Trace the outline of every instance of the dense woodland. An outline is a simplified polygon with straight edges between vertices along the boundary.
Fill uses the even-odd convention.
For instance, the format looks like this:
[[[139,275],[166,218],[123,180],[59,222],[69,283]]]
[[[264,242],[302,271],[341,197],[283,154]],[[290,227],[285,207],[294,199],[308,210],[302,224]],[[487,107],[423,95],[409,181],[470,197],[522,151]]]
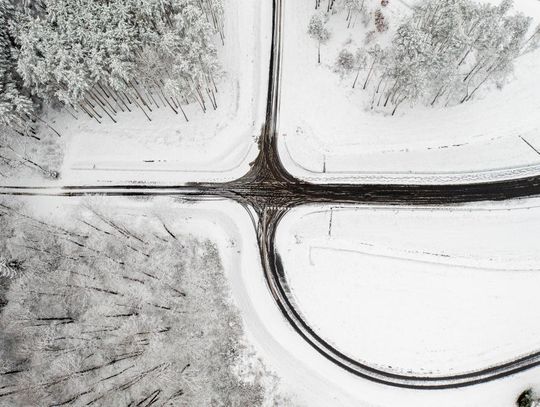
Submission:
[[[35,406],[85,405],[106,406],[259,406],[265,399],[264,367],[243,369],[252,376],[241,378],[236,374],[246,355],[241,321],[229,298],[229,292],[217,250],[211,243],[178,233],[172,226],[158,218],[150,216],[138,227],[128,226],[125,218],[120,218],[99,205],[86,205],[69,217],[70,228],[34,217],[17,202],[0,201],[0,273],[3,277],[6,304],[0,308],[0,405]]]
[[[332,34],[327,26],[328,19],[346,14],[346,26],[363,24],[365,37],[356,39],[356,47],[345,46],[340,52],[335,63],[335,69],[343,76],[353,76],[352,88],[359,87],[371,93],[370,108],[387,108],[393,115],[401,104],[407,103],[413,106],[419,103],[429,106],[449,106],[470,101],[483,89],[493,86],[502,88],[507,81],[517,58],[538,48],[540,40],[540,25],[533,29],[531,18],[512,10],[513,0],[503,0],[496,6],[473,0],[431,0],[416,2],[410,13],[401,20],[394,23],[388,19],[387,9],[391,0],[330,0],[322,3],[317,0],[315,6],[318,10],[309,23],[308,33],[320,46],[328,41]]]
[[[40,141],[46,132],[37,132],[38,125],[59,138],[54,128],[40,118],[41,107],[46,104],[60,107],[75,117],[88,116],[100,122],[108,120],[116,123],[118,112],[138,111],[150,120],[153,109],[164,107],[189,120],[182,106],[195,102],[204,111],[217,108],[216,81],[221,73],[216,54],[215,41],[224,41],[223,33],[222,8],[220,0],[102,0],[82,1],[60,0],[0,0],[0,163],[7,167],[28,166],[51,176],[57,175],[47,164],[36,162],[25,152],[26,148],[17,148],[21,141],[17,137],[31,139],[33,149],[41,149],[32,141]]]

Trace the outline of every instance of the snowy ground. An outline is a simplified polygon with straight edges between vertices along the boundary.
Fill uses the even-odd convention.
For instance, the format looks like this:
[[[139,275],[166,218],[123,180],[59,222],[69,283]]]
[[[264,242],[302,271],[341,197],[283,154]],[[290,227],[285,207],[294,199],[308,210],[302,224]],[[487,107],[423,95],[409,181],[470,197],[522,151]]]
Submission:
[[[300,0],[284,1],[284,45],[280,118],[280,153],[289,171],[298,176],[316,182],[340,181],[345,182],[404,182],[427,183],[472,182],[520,177],[540,173],[540,142],[540,97],[540,50],[521,56],[517,61],[511,82],[501,91],[493,90],[482,98],[451,108],[404,108],[393,117],[365,110],[366,93],[358,88],[351,88],[355,76],[342,78],[331,70],[337,54],[347,40],[362,31],[360,22],[353,28],[347,29],[344,12],[332,17],[329,24],[332,35],[330,42],[321,48],[322,65],[317,65],[317,44],[306,34],[308,22],[314,10],[312,2]],[[515,9],[535,18],[534,25],[540,21],[540,2],[533,0],[520,0],[515,3]],[[404,2],[391,1],[386,12],[391,24],[397,24],[400,14],[408,12]],[[363,80],[365,73],[361,73],[359,81]]]
[[[116,213],[122,212],[122,220],[136,226],[149,216],[159,215],[180,233],[190,233],[201,239],[209,239],[217,244],[226,274],[231,284],[232,298],[241,311],[246,330],[247,339],[268,367],[281,378],[282,391],[291,395],[295,405],[312,407],[409,406],[473,407],[487,405],[491,407],[506,407],[512,405],[517,395],[526,387],[537,384],[538,371],[534,369],[499,381],[457,390],[433,391],[419,391],[393,388],[375,384],[352,375],[325,359],[306,343],[288,324],[273,301],[266,285],[261,268],[254,229],[249,216],[241,206],[232,202],[222,200],[187,203],[171,198],[162,197],[151,199],[102,198],[101,204],[107,204]],[[44,217],[50,222],[65,222],[67,218],[63,214],[80,201],[74,198],[24,198],[35,215]],[[382,225],[379,233],[372,227],[371,236],[383,240],[393,222],[381,214],[376,221]],[[312,218],[315,229],[320,228],[323,233],[327,230],[327,213],[321,223]],[[288,229],[287,224],[295,223],[292,216],[288,216],[279,227],[280,235]],[[440,249],[435,242],[425,246],[434,251]],[[421,239],[413,240],[407,248],[415,248],[414,243],[421,244]],[[369,225],[369,220],[366,216],[363,225],[358,222],[358,228]],[[301,271],[286,267],[287,274]],[[335,220],[334,234],[337,234],[339,220]],[[305,214],[312,212],[312,208],[306,208]],[[486,247],[482,253],[490,252]]]
[[[540,305],[537,288],[540,283],[540,246],[536,237],[540,224],[540,198],[505,203],[475,205],[449,208],[362,207],[325,209],[305,207],[289,213],[279,228],[278,246],[295,300],[306,319],[320,335],[346,354],[369,365],[404,373],[429,374],[454,374],[476,370],[507,361],[540,349],[540,327],[535,323]]]
[[[254,229],[250,219],[243,208],[231,201],[216,201],[197,204],[193,208],[204,208],[207,217],[216,223],[213,231],[208,232],[219,237],[219,248],[229,246],[223,253],[224,266],[231,283],[233,297],[242,314],[250,342],[254,345],[266,364],[281,378],[285,391],[293,395],[293,400],[301,406],[318,407],[390,407],[401,406],[430,407],[434,406],[445,407],[474,407],[478,406],[507,407],[513,404],[518,394],[526,387],[538,385],[538,370],[534,369],[502,380],[461,389],[440,391],[422,391],[392,388],[375,384],[352,375],[322,357],[293,330],[280,312],[270,295],[261,269]],[[285,232],[282,224],[278,227],[280,234]],[[534,240],[530,239],[529,248],[534,247]],[[517,202],[510,202],[509,207],[517,206]],[[521,207],[530,204],[525,201]],[[306,208],[306,212],[310,212],[312,208]]]
[[[154,109],[150,121],[140,112],[120,113],[116,124],[104,117],[102,124],[82,115],[76,120],[66,112],[48,111],[44,117],[63,135],[65,152],[61,175],[63,184],[92,184],[112,182],[178,183],[202,180],[227,180],[236,178],[245,173],[256,152],[254,140],[259,134],[264,120],[272,14],[270,1],[254,2],[243,0],[232,0],[225,4],[225,46],[215,37],[225,75],[218,83],[218,110],[204,113],[196,103],[185,107],[189,122],[168,108]],[[16,183],[35,184],[44,181],[32,179],[18,179]]]
[[[430,373],[457,373],[499,363],[537,349],[540,330],[534,323],[540,308],[536,288],[540,280],[540,250],[536,234],[540,226],[540,198],[502,203],[484,203],[444,209],[391,207],[299,208],[288,214],[278,229],[278,247],[299,308],[316,330],[343,351],[367,363],[403,372]],[[285,20],[280,149],[287,168],[295,174],[317,182],[339,181],[463,182],[539,173],[540,157],[524,140],[540,147],[537,91],[540,87],[538,75],[519,75],[538,71],[538,53],[524,56],[517,67],[515,80],[501,92],[474,103],[445,110],[420,109],[393,118],[372,115],[361,109],[359,94],[328,68],[346,34],[338,32],[346,23],[334,19],[334,40],[322,50],[323,64],[316,67],[316,48],[305,32],[313,4],[305,0],[285,0]],[[203,114],[195,106],[188,108],[189,124],[168,109],[155,112],[150,123],[141,114],[125,115],[118,124],[99,125],[88,120],[76,121],[53,112],[48,118],[68,137],[61,184],[90,184],[116,182],[180,183],[185,181],[233,179],[241,175],[256,152],[253,141],[263,123],[272,2],[233,1],[226,5],[226,45],[221,54],[227,74],[219,86],[219,111]],[[386,387],[355,377],[325,359],[292,330],[272,299],[263,276],[253,225],[245,210],[235,203],[220,200],[191,203],[164,197],[153,199],[114,198],[114,205],[128,223],[139,226],[148,215],[167,218],[175,229],[217,243],[235,302],[243,314],[247,338],[299,404],[311,407],[364,406],[510,406],[522,390],[538,383],[538,368],[494,382],[462,389],[426,392]],[[27,198],[32,210],[51,221],[66,222],[65,212],[80,202],[79,198]],[[534,0],[520,0],[519,7],[528,7],[528,14],[540,15],[540,3]]]
[[[218,243],[226,271],[231,284],[233,298],[242,313],[249,341],[260,354],[264,362],[281,378],[283,388],[299,406],[320,407],[385,407],[406,406],[475,407],[483,404],[492,407],[506,407],[513,405],[515,398],[525,387],[537,385],[538,371],[534,369],[515,376],[498,381],[462,389],[426,392],[393,388],[375,384],[352,375],[322,357],[294,331],[282,315],[271,297],[262,273],[254,229],[249,217],[241,206],[229,201],[201,202],[190,207],[197,210],[213,223],[213,229],[200,229],[210,238]],[[530,239],[529,248],[534,247],[534,240]],[[510,202],[509,207],[517,206],[516,202]],[[521,206],[529,206],[529,202],[525,201]]]

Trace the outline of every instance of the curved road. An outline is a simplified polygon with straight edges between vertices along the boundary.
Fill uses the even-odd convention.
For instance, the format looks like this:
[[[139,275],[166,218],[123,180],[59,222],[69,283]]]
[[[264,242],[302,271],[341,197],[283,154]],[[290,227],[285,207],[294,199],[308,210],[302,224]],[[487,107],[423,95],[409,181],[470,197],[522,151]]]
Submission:
[[[268,286],[272,295],[284,316],[292,326],[307,342],[328,359],[350,372],[366,379],[392,386],[419,389],[440,389],[467,386],[498,379],[540,365],[540,351],[536,351],[524,357],[468,373],[443,376],[428,376],[406,375],[373,367],[354,360],[340,352],[318,335],[303,318],[292,298],[279,254],[275,247],[275,233],[281,219],[290,208],[307,203],[439,205],[488,200],[503,200],[540,194],[540,176],[535,176],[496,182],[452,185],[346,184],[314,184],[294,178],[284,167],[279,156],[277,146],[277,133],[280,98],[279,93],[280,87],[282,27],[282,0],[273,0],[274,12],[269,87],[267,101],[266,123],[259,140],[259,154],[246,175],[234,181],[225,183],[193,183],[176,186],[161,186],[125,185],[85,187],[77,186],[31,188],[21,187],[0,187],[0,195],[55,195],[72,196],[92,194],[136,196],[147,195],[175,195],[190,199],[210,199],[214,197],[225,197],[237,201],[246,208],[256,228],[262,264]]]

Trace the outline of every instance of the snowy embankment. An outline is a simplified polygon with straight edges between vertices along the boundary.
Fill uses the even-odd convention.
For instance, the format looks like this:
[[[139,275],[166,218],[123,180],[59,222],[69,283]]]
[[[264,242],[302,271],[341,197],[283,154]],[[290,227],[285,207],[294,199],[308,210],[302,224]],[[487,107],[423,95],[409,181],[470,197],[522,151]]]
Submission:
[[[256,153],[254,140],[259,135],[264,119],[272,13],[270,1],[256,2],[242,0],[233,0],[224,4],[225,46],[216,35],[216,43],[224,74],[217,84],[217,97],[218,109],[214,111],[211,106],[205,114],[196,102],[185,107],[188,123],[181,114],[176,114],[168,107],[154,108],[149,121],[141,111],[118,113],[117,124],[105,117],[102,124],[80,114],[77,121],[66,112],[49,111],[45,117],[65,138],[65,157],[61,175],[63,184],[94,184],[114,182],[130,183],[175,184],[190,181],[230,180],[238,177],[247,171],[249,163]],[[30,180],[25,183],[43,182]]]
[[[338,349],[358,361],[395,372],[423,375],[451,375],[477,370],[512,360],[539,350],[540,327],[534,323],[540,308],[537,288],[540,283],[540,246],[536,237],[540,222],[540,199],[439,208],[370,207],[320,208],[306,207],[295,210],[286,216],[278,230],[278,247],[295,301],[310,326]]]
[[[321,65],[316,64],[317,44],[306,34],[308,22],[314,10],[311,2],[293,0],[284,3],[284,45],[280,118],[280,152],[287,169],[296,176],[315,182],[347,182],[452,183],[477,182],[528,176],[540,173],[540,97],[540,49],[519,57],[508,83],[502,90],[493,89],[476,99],[458,106],[432,108],[417,106],[412,109],[405,107],[393,117],[365,109],[366,101],[372,96],[358,86],[352,90],[354,76],[342,79],[332,69],[338,53],[351,37],[363,38],[361,23],[348,30],[344,12],[331,17],[329,26],[332,36],[328,44],[321,47]],[[533,27],[540,21],[540,2],[533,0],[516,1],[513,9],[533,17]],[[399,23],[400,16],[408,12],[403,2],[391,1],[386,11],[391,25]],[[360,81],[366,75],[362,71]]]

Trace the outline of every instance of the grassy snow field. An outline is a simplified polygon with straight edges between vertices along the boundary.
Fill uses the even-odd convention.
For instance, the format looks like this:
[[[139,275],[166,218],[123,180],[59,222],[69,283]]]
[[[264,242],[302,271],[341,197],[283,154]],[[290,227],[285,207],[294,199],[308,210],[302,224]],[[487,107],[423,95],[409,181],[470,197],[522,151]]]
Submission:
[[[428,374],[454,374],[478,369],[507,361],[538,350],[539,326],[534,323],[540,307],[537,288],[540,283],[540,248],[536,235],[540,222],[540,199],[440,208],[368,207],[323,209],[304,207],[287,215],[278,231],[278,247],[293,295],[301,312],[320,335],[346,354],[369,365],[403,373]]]
[[[354,74],[342,78],[332,70],[337,54],[352,39],[363,38],[364,29],[359,20],[353,28],[347,28],[345,11],[331,17],[328,26],[333,35],[327,45],[323,45],[321,51],[322,63],[317,65],[317,45],[307,34],[308,22],[314,11],[312,1],[291,0],[284,3],[284,45],[280,126],[280,152],[289,170],[297,176],[316,182],[338,181],[443,183],[448,182],[471,182],[535,174],[540,171],[540,155],[533,148],[540,149],[540,97],[540,50],[523,55],[515,63],[515,70],[508,83],[502,90],[490,89],[478,98],[464,104],[446,108],[411,107],[403,106],[394,117],[366,109],[366,101],[372,97],[370,92],[362,91],[361,86],[352,89]],[[394,28],[410,11],[405,2],[394,0],[383,11]],[[534,18],[532,27],[540,22],[540,2],[533,0],[515,1],[514,9]],[[366,74],[362,71],[359,81],[363,80]]]

